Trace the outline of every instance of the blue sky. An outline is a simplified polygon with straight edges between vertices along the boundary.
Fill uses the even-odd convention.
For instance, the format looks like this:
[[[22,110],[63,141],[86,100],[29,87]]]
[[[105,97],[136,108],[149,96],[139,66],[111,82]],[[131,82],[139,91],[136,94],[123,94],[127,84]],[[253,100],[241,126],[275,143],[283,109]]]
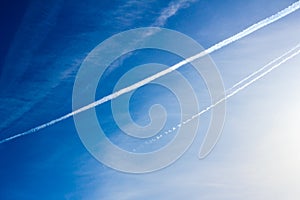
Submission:
[[[139,175],[121,173],[107,167],[91,156],[80,141],[72,118],[63,121],[33,134],[0,144],[0,199],[209,199],[299,199],[300,175],[298,171],[300,166],[299,147],[299,124],[300,96],[297,91],[300,84],[298,67],[300,60],[299,55],[227,101],[226,119],[220,140],[210,155],[202,160],[198,160],[197,155],[210,119],[210,113],[201,116],[198,135],[191,147],[181,158],[170,166],[157,172]],[[152,26],[159,26],[179,31],[189,36],[206,48],[283,9],[296,1],[292,0],[217,1],[192,0],[170,1],[92,1],[27,1],[6,1],[1,9],[0,102],[0,139],[5,138],[24,131],[72,111],[72,93],[74,81],[80,65],[89,52],[101,42],[114,34],[133,28]],[[229,88],[237,82],[298,44],[300,31],[299,23],[300,13],[296,12],[210,55],[218,68],[223,79],[225,88]],[[103,84],[97,90],[97,97],[102,97],[112,92],[114,85],[120,77],[134,66],[155,61],[167,65],[171,65],[179,61],[178,57],[163,52],[146,50],[145,52],[137,52],[131,57],[116,62],[106,73],[102,80]],[[178,121],[176,102],[173,95],[154,85],[149,85],[138,90],[132,99],[132,107],[133,118],[143,125],[150,121],[146,114],[151,104],[161,102],[171,114],[167,126]],[[109,103],[97,108],[97,114],[107,116],[101,122],[111,139],[125,148],[131,149],[133,145],[124,140],[117,127],[113,125]],[[189,65],[179,70],[198,91],[199,107],[203,108],[209,104],[209,97],[202,79],[196,76]],[[164,145],[171,138],[166,138],[148,148]]]

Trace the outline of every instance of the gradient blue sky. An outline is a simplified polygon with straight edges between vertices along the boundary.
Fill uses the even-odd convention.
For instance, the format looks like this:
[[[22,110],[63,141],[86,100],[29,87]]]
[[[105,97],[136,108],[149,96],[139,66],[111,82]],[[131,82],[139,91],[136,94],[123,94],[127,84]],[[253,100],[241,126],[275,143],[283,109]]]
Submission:
[[[298,91],[300,86],[299,69],[300,60],[299,56],[286,63],[227,102],[227,115],[222,137],[213,152],[203,160],[198,160],[197,156],[200,145],[209,122],[210,112],[200,117],[201,123],[196,140],[183,157],[170,166],[160,171],[143,175],[124,174],[108,168],[94,159],[83,146],[76,132],[73,120],[69,119],[33,134],[0,145],[0,199],[172,199],[211,199],[216,200],[231,199],[299,199],[300,193],[298,189],[300,185],[299,127],[300,96]],[[217,0],[207,1],[202,0],[160,1],[156,0],[146,1],[100,1],[96,0],[80,1],[61,0],[47,1],[5,1],[0,11],[0,139],[5,138],[56,118],[71,111],[73,82],[81,63],[90,51],[102,41],[116,33],[133,28],[152,26],[159,26],[179,31],[190,36],[206,48],[240,31],[256,22],[277,12],[296,1],[294,0],[263,0],[243,1],[233,0],[221,1]],[[235,83],[293,47],[300,41],[300,13],[298,11],[273,24],[210,55],[223,76],[225,88],[229,88]],[[137,53],[139,59],[129,58],[115,63],[102,81],[107,83],[96,92],[99,97],[109,94],[118,78],[132,66],[155,61],[170,65],[175,63],[180,59],[162,52],[146,52]],[[151,93],[141,90],[132,98],[137,107],[132,108],[136,120],[143,124],[147,122],[147,105],[160,102],[176,114],[176,103],[169,103],[173,96],[149,85]],[[191,83],[199,86],[200,107],[205,107],[210,102],[202,80],[192,77],[193,71],[187,66],[180,71],[187,77],[191,77]],[[110,131],[109,137],[127,148],[128,143],[121,141],[110,120],[110,115],[102,123]],[[98,113],[109,114],[108,105],[98,108]],[[173,6],[178,4],[178,10],[171,15]]]

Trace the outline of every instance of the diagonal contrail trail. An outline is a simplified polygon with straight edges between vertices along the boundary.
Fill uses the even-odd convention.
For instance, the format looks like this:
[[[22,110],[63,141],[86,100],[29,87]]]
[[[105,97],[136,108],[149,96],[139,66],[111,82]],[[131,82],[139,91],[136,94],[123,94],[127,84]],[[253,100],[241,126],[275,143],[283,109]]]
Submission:
[[[227,90],[226,89],[226,93],[225,97],[216,102],[217,103],[212,104],[199,112],[195,114],[188,119],[184,121],[179,123],[175,126],[165,132],[165,134],[168,134],[174,131],[182,126],[187,123],[188,123],[196,118],[209,111],[216,106],[221,103],[243,90],[255,82],[263,77],[289,60],[296,56],[300,53],[300,43],[287,52],[275,59],[270,62],[240,81]],[[250,79],[256,75],[257,75],[254,79]],[[241,85],[241,84],[245,82],[247,82],[245,84]],[[161,134],[159,138],[163,136]],[[263,72],[262,73],[263,70],[267,70]]]
[[[181,67],[186,64],[224,47],[252,33],[280,19],[296,11],[300,8],[300,0],[299,0],[288,7],[269,17],[262,20],[258,22],[238,33],[218,43],[203,51],[180,62],[158,73],[151,76],[132,85],[115,92],[96,101],[83,107],[76,110],[61,117],[41,125],[24,132],[4,139],[0,141],[0,145],[1,144],[25,135],[31,134],[52,125],[64,120],[77,114],[97,106],[111,100],[116,98],[119,96],[134,90],[173,71]]]
[[[225,92],[227,93],[240,85],[256,75],[268,68],[280,60],[285,57],[289,54],[294,51],[298,48],[300,47],[300,43],[298,44],[294,47],[276,59],[273,60],[261,68],[254,72],[249,75],[240,81],[235,84],[230,88]]]

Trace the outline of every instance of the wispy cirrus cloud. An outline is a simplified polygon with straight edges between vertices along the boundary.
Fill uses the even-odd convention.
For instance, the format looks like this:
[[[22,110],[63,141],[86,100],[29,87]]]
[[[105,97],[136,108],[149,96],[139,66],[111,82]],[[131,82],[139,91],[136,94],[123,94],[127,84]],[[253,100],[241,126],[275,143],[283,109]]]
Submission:
[[[167,23],[168,19],[177,14],[179,10],[184,9],[190,7],[191,4],[196,2],[198,0],[177,0],[169,1],[166,5],[165,2],[160,2],[156,0],[146,1],[131,0],[121,3],[112,10],[105,14],[107,19],[105,20],[104,24],[108,25],[112,25],[119,28],[128,28],[140,26],[138,25],[147,23],[151,26],[155,26],[162,27]]]
[[[115,29],[127,29],[135,26],[141,22],[150,21],[150,19],[154,17],[149,11],[153,9],[156,2],[156,0],[146,1],[132,0],[128,0],[130,1],[121,1],[117,4],[110,10],[109,10],[104,14],[105,18],[103,24],[111,28],[112,27]]]
[[[177,1],[173,1],[169,3],[168,7],[167,7],[161,11],[160,15],[152,25],[161,27],[165,25],[168,19],[173,16],[176,15],[177,12],[182,9],[187,8],[193,3],[197,1],[198,0],[181,0]]]
[[[46,71],[44,67],[43,71],[34,64],[41,61],[36,58],[49,34],[56,24],[59,13],[63,5],[63,0],[58,1],[46,3],[36,2],[31,3],[15,36],[4,62],[3,69],[0,78],[0,113],[1,117],[0,128],[1,131],[9,126],[12,122],[20,117],[32,107],[36,103],[38,98],[43,98],[46,92],[46,88],[50,85],[50,80],[46,78],[43,81],[38,75]],[[38,79],[39,85],[30,84],[34,78]],[[36,73],[30,74],[30,69]],[[29,73],[31,76],[31,80],[27,77]],[[53,55],[47,55],[53,59]],[[39,66],[43,66],[41,63]]]

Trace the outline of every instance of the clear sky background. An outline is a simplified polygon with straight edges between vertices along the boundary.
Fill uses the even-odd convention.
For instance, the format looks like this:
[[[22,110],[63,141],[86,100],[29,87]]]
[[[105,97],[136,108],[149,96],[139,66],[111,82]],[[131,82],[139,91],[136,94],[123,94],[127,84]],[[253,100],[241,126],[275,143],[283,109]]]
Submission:
[[[210,112],[200,117],[201,125],[196,139],[189,150],[177,162],[162,170],[148,174],[138,175],[120,173],[103,165],[93,158],[84,147],[77,134],[72,117],[66,120],[35,133],[0,145],[0,199],[173,199],[207,199],[211,200],[238,199],[299,199],[300,173],[300,135],[300,96],[299,91],[300,55],[284,64],[277,69],[227,101],[227,114],[221,138],[211,154],[201,161],[197,157],[200,145],[209,123]],[[137,27],[158,26],[179,31],[189,36],[206,48],[281,10],[296,1],[293,0],[261,0],[245,1],[231,0],[221,1],[217,0],[207,1],[203,0],[145,1],[130,0],[126,1],[70,1],[66,0],[44,1],[27,1],[5,1],[1,8],[0,51],[0,138],[6,138],[56,118],[72,110],[72,92],[74,80],[81,63],[90,51],[101,42],[116,33]],[[210,55],[218,68],[223,79],[225,88],[229,88],[237,82],[300,43],[300,11],[296,12]],[[161,102],[173,115],[167,125],[176,124],[176,102],[170,94],[150,85],[137,91],[137,95],[133,96],[132,105],[133,118],[142,124],[148,123],[147,112],[151,103]],[[154,60],[171,66],[180,59],[160,52],[145,52],[115,63],[107,72],[103,80],[104,84],[97,91],[98,97],[109,94],[118,78],[133,66],[146,63]],[[98,108],[97,113],[108,116],[102,123],[109,131],[108,136],[123,147],[131,149],[132,145],[128,141],[124,141],[111,121],[109,104]],[[180,70],[186,77],[190,77],[191,84],[199,91],[200,109],[210,104],[203,80],[191,75],[194,71],[187,66]],[[163,145],[166,140],[151,145]]]

